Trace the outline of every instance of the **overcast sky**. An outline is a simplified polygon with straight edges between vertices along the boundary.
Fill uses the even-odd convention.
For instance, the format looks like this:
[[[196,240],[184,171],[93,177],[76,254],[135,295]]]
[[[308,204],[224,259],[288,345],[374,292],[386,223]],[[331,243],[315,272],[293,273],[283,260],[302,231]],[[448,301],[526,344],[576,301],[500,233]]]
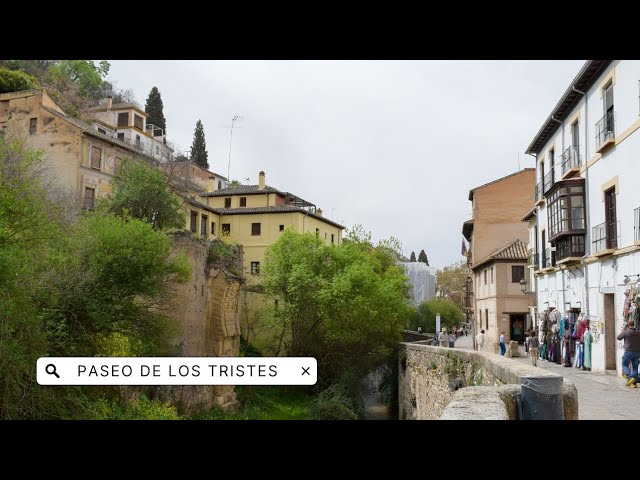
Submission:
[[[150,89],[157,85],[162,96],[169,140],[185,151],[191,146],[196,120],[203,121],[211,170],[226,176],[229,150],[229,126],[235,113],[245,116],[240,129],[234,129],[230,178],[256,185],[259,170],[265,170],[267,184],[309,200],[324,210],[324,214],[348,227],[361,223],[377,239],[395,236],[402,242],[405,255],[425,249],[431,265],[439,268],[460,260],[462,222],[471,217],[469,189],[518,170],[518,158],[521,168],[534,166],[534,159],[523,152],[584,62],[572,61],[111,61],[110,79],[123,89],[132,89],[143,107]]]

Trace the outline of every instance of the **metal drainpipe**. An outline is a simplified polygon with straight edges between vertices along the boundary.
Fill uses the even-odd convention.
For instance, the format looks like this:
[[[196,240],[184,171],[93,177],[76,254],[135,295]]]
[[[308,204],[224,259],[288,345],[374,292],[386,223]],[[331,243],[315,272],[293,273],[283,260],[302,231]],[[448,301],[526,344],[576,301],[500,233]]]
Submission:
[[[566,291],[565,284],[565,277],[564,270],[560,268],[560,272],[562,281],[562,302],[563,310],[565,307],[565,289]],[[565,127],[564,122],[559,120],[555,119],[553,115],[551,115],[551,119],[556,122],[560,123],[562,126],[562,154],[565,150]],[[555,166],[551,166],[555,170]],[[561,170],[559,175],[562,175]],[[554,160],[555,163],[555,157]],[[555,172],[554,176],[555,178]]]
[[[535,306],[536,313],[535,318],[531,321],[537,326],[537,322],[538,300],[538,276],[534,274],[535,289],[536,299],[536,308]],[[538,171],[537,154],[526,153],[534,158],[535,164],[536,174]],[[537,208],[536,217],[536,227],[540,226],[539,225],[539,214],[538,216],[539,207],[535,207]],[[534,241],[534,245],[538,244],[537,233]],[[536,254],[538,255],[538,263],[539,261],[539,253],[537,250]],[[544,182],[544,179],[541,179],[541,186]],[[534,202],[535,200],[535,189],[534,192]],[[534,231],[539,230],[537,227]]]
[[[573,86],[572,90],[582,95],[585,101],[584,116],[585,133],[584,144],[584,149],[585,153],[584,157],[585,167],[585,200],[584,204],[585,208],[585,256],[582,257],[581,263],[584,267],[585,310],[588,319],[590,319],[589,298],[589,289],[588,272],[589,266],[585,263],[585,259],[590,255],[586,251],[590,241],[589,217],[587,209],[588,208],[589,192],[588,159],[589,159],[588,122],[588,100],[586,96],[586,92],[580,91]]]

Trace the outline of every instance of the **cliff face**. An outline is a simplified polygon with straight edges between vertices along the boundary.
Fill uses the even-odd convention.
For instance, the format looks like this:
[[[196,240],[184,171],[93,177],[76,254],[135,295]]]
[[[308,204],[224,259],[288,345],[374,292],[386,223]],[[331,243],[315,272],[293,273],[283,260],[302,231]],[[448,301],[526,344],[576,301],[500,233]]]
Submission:
[[[192,276],[189,282],[174,285],[174,296],[169,301],[165,313],[179,325],[180,332],[175,340],[179,356],[239,356],[241,306],[240,297],[245,280],[234,273],[242,271],[242,251],[240,247],[226,247],[224,255],[209,255],[211,243],[192,238],[189,234],[180,233],[173,236],[173,247],[175,252],[185,250],[192,268]],[[170,402],[178,407],[181,411],[191,412],[217,405],[229,410],[238,406],[233,386],[163,386],[156,389],[157,398]],[[222,242],[214,240],[214,246],[220,246]]]

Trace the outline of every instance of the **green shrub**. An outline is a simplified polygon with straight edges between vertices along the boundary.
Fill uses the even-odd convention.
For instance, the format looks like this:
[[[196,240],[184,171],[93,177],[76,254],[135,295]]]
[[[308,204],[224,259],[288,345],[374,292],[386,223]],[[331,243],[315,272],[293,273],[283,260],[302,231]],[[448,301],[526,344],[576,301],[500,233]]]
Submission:
[[[35,89],[39,87],[37,80],[32,76],[18,70],[13,71],[5,68],[0,68],[0,93],[5,93],[26,90]]]
[[[346,379],[341,379],[341,381],[335,383],[320,393],[312,403],[310,411],[312,418],[323,420],[356,420],[359,418],[358,411],[358,406],[355,400],[354,392]]]
[[[100,399],[95,404],[95,408],[91,419],[100,420],[179,420],[180,418],[175,408],[168,403],[161,402],[156,400],[150,400],[143,396],[139,398],[131,401],[124,401]]]

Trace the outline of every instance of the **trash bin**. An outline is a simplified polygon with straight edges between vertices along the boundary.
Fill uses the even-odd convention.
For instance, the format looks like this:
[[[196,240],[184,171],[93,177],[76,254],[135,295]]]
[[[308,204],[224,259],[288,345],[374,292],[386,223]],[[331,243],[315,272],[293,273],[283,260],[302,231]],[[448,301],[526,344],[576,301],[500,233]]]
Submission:
[[[564,420],[563,399],[563,378],[559,376],[530,376],[521,378],[522,420]]]

